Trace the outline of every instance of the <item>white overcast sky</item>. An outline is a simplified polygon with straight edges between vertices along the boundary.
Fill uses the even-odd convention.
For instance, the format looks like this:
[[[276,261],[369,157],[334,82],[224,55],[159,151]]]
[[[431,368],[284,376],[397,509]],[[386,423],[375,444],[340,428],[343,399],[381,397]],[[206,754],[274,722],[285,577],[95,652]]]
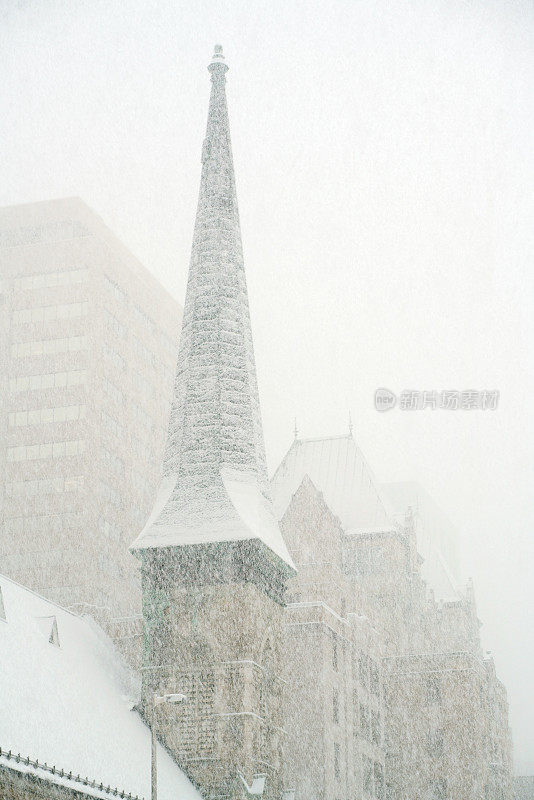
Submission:
[[[464,576],[474,576],[485,649],[491,650],[510,696],[517,771],[534,773],[533,491],[534,375],[530,345],[534,341],[533,212],[534,7],[530,0],[237,0],[0,0],[0,206],[72,195],[81,196],[179,300],[183,300],[196,202],[209,89],[208,64],[214,43],[222,42],[229,66],[228,93],[241,219],[268,457],[273,470],[291,443],[295,415],[302,437],[346,433],[350,408],[356,436],[379,480],[415,479],[423,483],[460,530]],[[394,411],[379,415],[372,406],[376,386],[403,389],[500,389],[500,407],[496,412]]]

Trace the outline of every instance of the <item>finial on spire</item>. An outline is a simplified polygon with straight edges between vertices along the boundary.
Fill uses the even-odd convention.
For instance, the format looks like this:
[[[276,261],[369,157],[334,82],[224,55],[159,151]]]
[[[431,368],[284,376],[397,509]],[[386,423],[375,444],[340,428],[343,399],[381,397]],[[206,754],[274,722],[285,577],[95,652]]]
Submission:
[[[349,409],[349,426],[348,424],[349,431],[349,435],[352,436],[353,428],[351,413]]]
[[[222,45],[216,44],[214,47],[214,52],[210,63],[207,69],[212,72],[219,67],[222,67],[222,72],[224,73],[229,69],[225,62]]]
[[[295,416],[294,425],[294,439],[296,440],[298,437],[298,435],[297,420]]]

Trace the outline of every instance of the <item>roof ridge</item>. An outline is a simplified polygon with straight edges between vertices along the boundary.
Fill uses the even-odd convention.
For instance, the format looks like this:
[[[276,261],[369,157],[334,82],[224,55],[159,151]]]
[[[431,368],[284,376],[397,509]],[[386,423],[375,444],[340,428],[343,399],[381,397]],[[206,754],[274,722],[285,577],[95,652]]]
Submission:
[[[343,439],[354,439],[353,435],[349,433],[347,434],[343,434],[331,436],[314,437],[306,438],[296,438],[295,441],[299,443],[326,441],[336,440]]]
[[[5,580],[17,587],[30,594],[79,620],[84,621],[82,616],[62,606],[56,602],[45,597],[34,590],[12,579],[3,573],[0,573],[0,580]]]

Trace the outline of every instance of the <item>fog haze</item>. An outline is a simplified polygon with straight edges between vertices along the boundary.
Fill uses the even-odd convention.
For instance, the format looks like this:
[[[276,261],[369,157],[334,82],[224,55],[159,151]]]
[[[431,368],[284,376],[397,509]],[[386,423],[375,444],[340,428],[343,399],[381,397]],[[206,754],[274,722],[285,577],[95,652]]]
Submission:
[[[272,472],[291,443],[296,419],[300,437],[346,434],[350,411],[356,438],[380,481],[416,480],[423,484],[456,525],[461,539],[462,574],[474,578],[485,649],[491,651],[509,695],[517,772],[534,773],[534,683],[532,487],[534,483],[532,402],[534,385],[531,344],[534,339],[533,202],[534,6],[525,0],[405,0],[197,2],[0,0],[1,138],[0,206],[77,195],[83,198],[179,301],[183,302],[200,173],[200,154],[209,90],[208,64],[215,42],[222,43],[229,68],[227,87],[243,239],[268,458]],[[498,389],[501,398],[497,411],[374,411],[373,394],[377,386],[400,390]]]

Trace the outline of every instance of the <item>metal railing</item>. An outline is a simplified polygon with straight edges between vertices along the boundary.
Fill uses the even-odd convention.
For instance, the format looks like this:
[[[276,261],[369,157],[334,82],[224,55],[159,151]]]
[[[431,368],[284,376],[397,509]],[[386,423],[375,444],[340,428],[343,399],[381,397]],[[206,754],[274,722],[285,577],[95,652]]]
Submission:
[[[79,784],[102,792],[106,792],[111,797],[125,798],[127,800],[145,800],[137,795],[133,795],[117,788],[112,788],[89,778],[82,778],[80,774],[74,775],[72,771],[67,772],[63,769],[59,769],[54,765],[50,767],[46,762],[42,763],[37,760],[33,760],[28,757],[23,757],[20,753],[16,754],[11,751],[3,750],[0,746],[0,757],[4,757],[6,760],[32,767],[49,773],[54,776],[69,780]]]

